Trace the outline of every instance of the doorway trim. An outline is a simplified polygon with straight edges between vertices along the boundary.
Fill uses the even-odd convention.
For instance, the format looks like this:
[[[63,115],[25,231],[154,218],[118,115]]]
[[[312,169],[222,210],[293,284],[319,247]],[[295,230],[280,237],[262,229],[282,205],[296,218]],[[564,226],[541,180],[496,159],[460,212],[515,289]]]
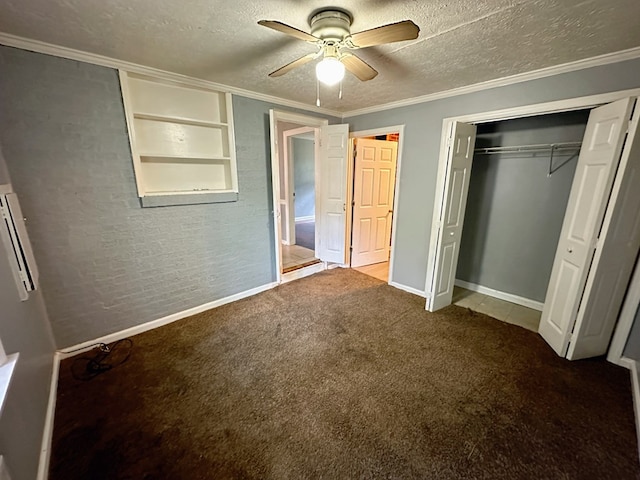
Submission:
[[[388,285],[403,289],[406,287],[397,284],[393,279],[393,272],[395,253],[397,226],[397,213],[398,201],[400,194],[400,178],[402,162],[404,139],[404,132],[405,124],[358,131],[348,133],[351,140],[348,170],[349,174],[348,178],[347,201],[347,205],[353,205],[353,193],[354,189],[353,178],[353,173],[355,165],[354,155],[353,140],[357,138],[390,134],[395,133],[399,134],[396,164],[396,173],[393,205],[392,226],[389,266],[389,270]],[[351,248],[352,221],[353,209],[352,207],[348,209],[347,228],[347,237]],[[347,261],[349,266],[351,263],[351,251],[349,248]]]
[[[280,195],[279,174],[279,155],[278,134],[277,126],[278,122],[283,122],[296,123],[302,126],[315,129],[315,143],[314,152],[315,170],[317,176],[318,170],[319,146],[320,136],[319,131],[320,127],[330,124],[328,119],[275,109],[270,109],[270,139],[272,191],[272,195],[274,235],[274,255],[276,270],[276,283],[279,284],[294,278],[291,274],[282,274],[282,263],[281,246],[282,248],[281,221],[279,207]],[[309,268],[308,274],[316,273],[317,265],[311,266],[294,271],[296,278],[300,278],[306,274]],[[323,263],[323,270],[327,266]]]
[[[435,271],[435,265],[438,235],[438,225],[442,212],[446,181],[447,169],[448,138],[454,122],[460,122],[478,124],[497,121],[501,121],[532,116],[565,112],[596,107],[603,104],[609,103],[629,97],[640,97],[640,88],[580,97],[528,105],[498,110],[475,113],[444,118],[442,123],[441,140],[435,191],[433,216],[432,217],[425,285],[425,291],[428,303],[432,296],[432,287]],[[614,333],[614,339],[617,333],[618,324]],[[619,363],[615,359],[609,358],[614,363]]]

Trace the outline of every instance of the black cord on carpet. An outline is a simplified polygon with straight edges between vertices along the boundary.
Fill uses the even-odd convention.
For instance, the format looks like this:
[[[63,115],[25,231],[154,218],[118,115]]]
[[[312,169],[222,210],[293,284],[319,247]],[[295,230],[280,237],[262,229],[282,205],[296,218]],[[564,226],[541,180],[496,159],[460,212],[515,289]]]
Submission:
[[[114,342],[109,345],[101,343],[97,345],[91,352],[96,352],[93,357],[85,356],[79,357],[75,359],[71,366],[71,373],[76,380],[83,381],[87,381],[91,380],[97,376],[125,363],[129,358],[131,354],[133,346],[133,341],[127,338]]]

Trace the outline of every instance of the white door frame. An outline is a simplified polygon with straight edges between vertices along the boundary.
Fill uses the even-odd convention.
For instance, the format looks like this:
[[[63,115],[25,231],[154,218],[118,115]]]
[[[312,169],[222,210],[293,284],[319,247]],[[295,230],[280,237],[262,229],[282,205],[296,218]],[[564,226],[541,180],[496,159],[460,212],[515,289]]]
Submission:
[[[640,261],[637,261],[627,291],[613,336],[611,342],[607,356],[607,360],[611,362],[627,368],[631,368],[631,364],[636,362],[623,356],[623,352],[633,325],[636,313],[640,304]]]
[[[283,134],[283,146],[282,144],[284,162],[285,192],[285,200],[288,216],[285,230],[287,239],[283,239],[283,243],[287,245],[295,244],[295,231],[294,186],[294,161],[291,152],[293,152],[292,143],[292,137],[303,134],[310,133],[315,133],[315,128],[307,126],[284,131]]]
[[[435,195],[428,254],[425,287],[428,303],[431,298],[431,288],[433,281],[438,233],[438,225],[442,211],[442,202],[444,193],[447,170],[447,140],[453,122],[459,122],[479,124],[547,114],[558,113],[595,107],[628,97],[640,97],[640,88],[587,96],[497,110],[444,118],[443,123],[436,184]],[[609,359],[616,364],[615,360]],[[613,335],[617,335],[617,330]]]
[[[349,136],[351,140],[348,170],[347,204],[351,206],[347,211],[347,238],[351,239],[352,232],[353,194],[353,176],[355,164],[354,157],[353,139],[357,138],[383,135],[399,133],[396,166],[396,174],[394,190],[393,210],[392,217],[392,229],[389,266],[389,273],[388,284],[402,289],[393,279],[393,272],[394,264],[397,227],[397,209],[400,192],[399,183],[401,171],[403,146],[404,140],[404,131],[405,125],[396,125],[394,126],[384,127],[354,132],[350,132]],[[350,266],[351,263],[351,250],[349,249],[347,253],[347,261]],[[348,245],[351,246],[351,240]]]
[[[276,283],[280,284],[291,280],[303,276],[301,271],[306,269],[297,270],[288,274],[282,274],[282,261],[281,246],[282,248],[281,221],[279,210],[280,189],[279,182],[280,178],[279,165],[278,161],[274,162],[273,159],[278,159],[278,154],[277,123],[281,122],[296,123],[308,127],[316,129],[315,134],[315,140],[314,157],[319,159],[319,128],[330,123],[327,119],[279,110],[273,109],[270,112],[270,136],[272,175],[272,193],[274,229],[274,236],[275,242],[274,253],[276,268]],[[313,265],[308,268],[310,273],[314,273],[318,270],[318,265]],[[318,166],[316,161],[316,177],[318,172]],[[326,269],[326,264],[322,266]]]

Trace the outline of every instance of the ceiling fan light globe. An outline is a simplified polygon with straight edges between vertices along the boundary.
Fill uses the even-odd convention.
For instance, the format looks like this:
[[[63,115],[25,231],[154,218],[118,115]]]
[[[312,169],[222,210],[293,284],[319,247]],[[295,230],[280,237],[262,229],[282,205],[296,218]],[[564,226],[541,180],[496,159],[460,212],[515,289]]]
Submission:
[[[344,78],[345,72],[345,67],[336,57],[326,57],[316,65],[316,75],[318,80],[322,83],[328,86],[332,86],[340,82]]]

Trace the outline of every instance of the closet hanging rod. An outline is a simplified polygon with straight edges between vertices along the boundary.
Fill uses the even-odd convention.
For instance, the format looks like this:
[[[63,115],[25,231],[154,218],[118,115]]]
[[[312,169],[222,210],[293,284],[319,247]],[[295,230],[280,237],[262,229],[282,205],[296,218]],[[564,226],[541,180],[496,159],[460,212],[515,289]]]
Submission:
[[[476,148],[473,153],[484,154],[489,154],[510,153],[544,151],[556,152],[564,150],[580,150],[581,142],[563,142],[559,143],[539,144],[529,145],[494,147]]]

